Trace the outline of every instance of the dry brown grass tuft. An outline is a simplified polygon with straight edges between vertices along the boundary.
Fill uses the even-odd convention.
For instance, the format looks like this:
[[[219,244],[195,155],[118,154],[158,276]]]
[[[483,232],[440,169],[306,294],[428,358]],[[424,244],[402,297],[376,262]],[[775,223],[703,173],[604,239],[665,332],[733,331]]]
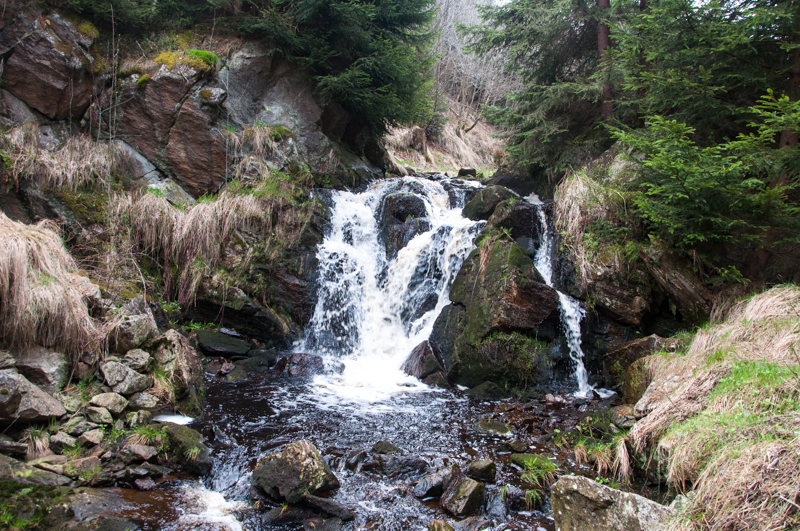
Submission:
[[[101,335],[96,322],[90,316],[84,294],[74,280],[75,263],[65,248],[54,223],[47,220],[31,226],[12,221],[0,211],[0,239],[3,243],[3,249],[0,253],[0,339],[13,347],[27,346],[36,344],[60,349],[73,356],[98,341]]]
[[[695,496],[680,518],[673,522],[673,529],[710,530],[722,529],[763,530],[794,529],[800,524],[800,436],[800,287],[784,284],[734,304],[726,304],[726,310],[715,312],[715,322],[697,332],[685,355],[652,356],[647,360],[654,382],[637,408],[650,403],[652,411],[635,425],[627,439],[639,453],[654,447],[657,460],[667,472],[667,480],[678,489],[695,488]]]
[[[78,135],[68,138],[64,144],[52,152],[39,148],[40,136],[39,126],[34,123],[26,123],[4,133],[0,138],[0,145],[7,160],[8,176],[16,182],[26,178],[31,179],[41,186],[76,189],[84,185],[98,182],[103,184],[110,174],[115,158],[115,149],[106,143],[95,142],[86,135]]]

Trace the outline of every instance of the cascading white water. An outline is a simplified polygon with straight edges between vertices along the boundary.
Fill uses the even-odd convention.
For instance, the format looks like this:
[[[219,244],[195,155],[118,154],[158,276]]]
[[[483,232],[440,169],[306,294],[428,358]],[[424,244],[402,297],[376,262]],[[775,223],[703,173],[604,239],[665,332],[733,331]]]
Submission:
[[[418,380],[403,373],[400,367],[413,348],[429,336],[436,317],[449,302],[449,288],[473,244],[474,237],[482,225],[461,216],[464,200],[463,188],[473,184],[445,180],[437,182],[415,178],[404,178],[377,182],[364,193],[334,192],[329,234],[318,248],[319,274],[319,299],[309,327],[309,334],[299,350],[320,354],[332,361],[345,363],[341,376],[322,375],[315,381],[319,397],[329,397],[336,401],[374,403],[398,391],[427,390]],[[430,229],[413,237],[394,259],[389,260],[380,237],[380,212],[384,198],[393,193],[413,193],[424,201]]]
[[[578,385],[576,395],[584,397],[595,388],[588,383],[588,375],[583,361],[584,355],[581,346],[581,332],[580,325],[585,313],[579,301],[556,289],[559,299],[561,314],[561,322],[569,352],[570,358],[575,362],[575,378]],[[547,285],[554,288],[552,259],[554,251],[554,241],[547,220],[544,204],[538,196],[534,193],[524,199],[536,206],[540,224],[540,241],[534,257],[534,264]]]

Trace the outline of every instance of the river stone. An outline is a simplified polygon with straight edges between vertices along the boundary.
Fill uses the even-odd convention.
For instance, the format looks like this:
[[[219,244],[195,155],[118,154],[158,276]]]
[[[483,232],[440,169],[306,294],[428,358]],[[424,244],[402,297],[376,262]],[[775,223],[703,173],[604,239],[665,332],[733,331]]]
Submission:
[[[205,388],[203,367],[200,357],[188,339],[175,330],[169,330],[151,343],[156,361],[169,377],[173,388],[176,401],[173,408],[187,416],[198,417],[202,416],[202,410],[205,404]]]
[[[518,439],[513,439],[515,440],[508,441],[504,443],[500,446],[499,450],[503,452],[524,453],[529,449],[529,445],[523,441]]]
[[[422,379],[431,374],[444,369],[440,356],[436,353],[435,348],[429,340],[425,340],[414,348],[405,361],[401,368],[406,374]]]
[[[612,408],[611,413],[611,422],[618,427],[622,429],[629,429],[633,427],[636,422],[634,406],[627,404]]]
[[[64,432],[60,431],[51,437],[49,445],[50,449],[56,452],[63,452],[64,448],[69,447],[74,447],[78,442],[76,438],[71,436]]]
[[[560,477],[551,489],[551,500],[556,528],[562,531],[660,531],[665,529],[669,519],[676,514],[674,510],[638,495],[621,491],[605,486],[585,477],[568,475]]]
[[[318,497],[307,493],[302,495],[302,501],[310,507],[316,510],[338,518],[344,521],[350,521],[354,520],[354,515],[349,509],[327,498]]]
[[[102,442],[105,437],[105,432],[101,429],[93,429],[85,432],[78,437],[78,442],[86,446],[94,446],[98,445]]]
[[[188,427],[171,423],[164,423],[168,449],[170,456],[170,462],[174,465],[196,475],[208,475],[213,467],[213,461],[211,457],[209,448],[203,443],[203,437],[199,432]]]
[[[62,486],[71,484],[70,478],[33,467],[9,457],[0,454],[0,480],[11,481],[26,484],[56,486]]]
[[[0,370],[0,423],[6,423],[17,420],[29,422],[35,422],[47,420],[53,417],[59,417],[66,414],[66,410],[60,402],[37,387],[13,369]]]
[[[103,424],[108,425],[113,424],[113,418],[110,412],[106,408],[100,407],[86,407],[86,414],[90,421],[99,424]]]
[[[154,481],[151,478],[147,477],[145,478],[141,478],[134,480],[134,484],[137,488],[139,490],[143,491],[147,491],[155,489],[156,485]]]
[[[543,455],[526,453],[513,453],[510,457],[512,463],[517,466],[524,469],[525,467],[525,463],[529,461],[533,461],[535,463],[540,463],[544,466],[550,466],[551,463],[549,459]]]
[[[63,465],[65,475],[74,478],[85,478],[93,475],[97,473],[101,470],[101,462],[99,458],[95,456],[91,456],[85,458],[72,460]]]
[[[463,168],[460,168],[458,172],[457,177],[461,178],[464,177],[477,177],[477,172],[475,168],[467,167]]]
[[[32,383],[47,393],[52,395],[61,390],[66,384],[69,378],[71,367],[70,361],[65,354],[38,346],[34,346],[16,351],[14,356],[16,360],[15,366],[18,372],[24,376]]]
[[[454,528],[446,522],[442,520],[432,520],[428,525],[428,531],[454,531]]]
[[[276,366],[276,370],[285,370],[288,375],[294,377],[300,377],[311,376],[323,373],[325,369],[323,359],[319,356],[311,354],[301,353],[295,353],[286,358],[281,359]],[[284,369],[280,369],[283,364]]]
[[[522,238],[526,244],[521,246],[529,256],[535,255],[535,245],[540,239],[539,233],[541,225],[537,208],[527,201],[517,198],[511,198],[499,203],[487,223],[487,227],[495,229],[505,229],[509,231],[511,238],[519,243]]]
[[[390,478],[416,478],[423,474],[427,468],[427,462],[418,457],[410,456],[403,456],[396,454],[390,455],[377,455],[364,465],[364,469]]]
[[[258,462],[253,473],[253,482],[260,487],[269,495],[275,499],[284,499],[290,503],[296,503],[300,501],[304,493],[314,494],[340,487],[339,482],[313,444],[305,439],[287,445],[279,452],[262,457]]]
[[[481,420],[476,424],[476,428],[481,431],[502,436],[510,436],[513,432],[512,428],[507,424],[499,421],[485,420]]]
[[[91,405],[104,408],[114,415],[120,415],[126,408],[129,402],[122,395],[115,393],[104,393],[93,396],[90,402]]]
[[[154,410],[158,408],[158,398],[146,392],[138,393],[131,396],[128,406],[132,411],[145,410]]]
[[[208,356],[221,356],[229,358],[233,356],[244,356],[250,351],[251,345],[247,342],[216,331],[199,330],[195,333],[200,350]]]
[[[498,204],[508,199],[515,197],[515,194],[506,188],[499,186],[489,186],[478,191],[465,206],[462,213],[466,217],[474,221],[484,220],[488,220],[494,212]]]
[[[439,497],[448,487],[452,481],[460,476],[460,471],[457,465],[453,465],[426,475],[419,479],[419,481],[414,485],[413,490],[414,495],[419,498],[424,498]]]
[[[152,381],[150,377],[137,373],[125,365],[115,361],[111,361],[101,365],[100,370],[106,382],[116,394],[129,395],[143,391],[152,385]]]
[[[441,497],[441,506],[446,510],[455,516],[465,516],[473,512],[483,504],[485,496],[485,488],[484,484],[466,477],[461,477],[450,484]]]
[[[120,456],[125,463],[128,464],[135,462],[139,462],[148,461],[157,455],[158,451],[152,446],[137,444],[129,444],[124,446],[120,452]]]
[[[470,464],[467,470],[467,475],[476,480],[490,483],[494,483],[496,477],[497,467],[493,460],[478,460],[480,461],[475,461]]]
[[[374,444],[372,448],[372,452],[376,454],[382,454],[387,455],[396,453],[400,452],[400,448],[390,442],[386,441],[379,441]]]
[[[135,371],[143,373],[150,372],[153,366],[153,359],[151,355],[145,351],[140,349],[134,349],[127,352],[121,361]]]
[[[87,431],[95,429],[99,427],[97,424],[87,421],[84,417],[76,416],[71,419],[61,427],[62,430],[72,436],[77,437],[81,435]]]

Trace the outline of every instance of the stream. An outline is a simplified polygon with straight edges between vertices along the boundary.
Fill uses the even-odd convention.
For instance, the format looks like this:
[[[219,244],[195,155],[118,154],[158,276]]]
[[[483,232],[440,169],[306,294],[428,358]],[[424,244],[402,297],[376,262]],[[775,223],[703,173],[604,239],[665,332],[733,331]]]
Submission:
[[[342,484],[330,497],[356,514],[342,529],[424,530],[432,519],[454,520],[439,507],[438,499],[418,500],[409,488],[418,475],[389,478],[362,469],[360,458],[378,441],[390,441],[406,455],[423,458],[432,470],[455,463],[463,469],[475,459],[493,459],[499,468],[495,485],[488,485],[484,517],[492,522],[490,529],[555,531],[547,501],[534,506],[523,503],[519,468],[510,463],[510,451],[504,444],[512,438],[523,440],[530,453],[539,453],[557,462],[562,470],[594,476],[589,467],[576,465],[570,456],[549,441],[554,430],[567,430],[595,407],[603,407],[604,389],[592,393],[582,361],[580,322],[584,313],[578,301],[559,292],[563,332],[575,367],[571,394],[552,400],[481,402],[456,391],[431,388],[400,369],[411,350],[430,335],[436,317],[449,302],[449,289],[484,222],[473,222],[460,214],[474,183],[435,176],[431,179],[409,178],[378,181],[363,193],[335,192],[330,195],[331,220],[324,242],[318,247],[319,273],[318,302],[306,335],[292,350],[324,357],[327,372],[313,377],[295,378],[270,370],[234,384],[209,372],[206,376],[208,404],[203,419],[190,425],[204,434],[216,460],[212,472],[202,480],[186,475],[165,478],[153,492],[111,489],[119,499],[113,513],[141,525],[142,530],[241,530],[304,529],[302,523],[277,526],[249,504],[252,470],[258,458],[300,438],[314,442]],[[387,196],[411,194],[424,202],[427,225],[391,258],[382,240],[381,215]],[[534,195],[526,199],[537,205],[542,230],[534,262],[548,285],[553,285],[554,240],[542,203]],[[507,422],[514,430],[513,437],[503,437],[475,427],[482,418]],[[482,520],[470,519],[461,522],[462,529],[478,529]],[[500,494],[503,485],[512,493]]]

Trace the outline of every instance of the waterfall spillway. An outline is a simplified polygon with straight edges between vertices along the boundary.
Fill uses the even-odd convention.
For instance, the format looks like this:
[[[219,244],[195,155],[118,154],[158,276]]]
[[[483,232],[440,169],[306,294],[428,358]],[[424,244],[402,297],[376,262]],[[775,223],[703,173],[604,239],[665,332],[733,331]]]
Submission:
[[[594,388],[588,382],[588,375],[583,361],[584,355],[581,345],[581,321],[586,314],[579,301],[556,289],[558,295],[561,313],[561,323],[570,357],[575,365],[575,379],[578,386],[576,395],[585,396]],[[555,289],[553,275],[554,238],[548,223],[544,204],[535,193],[525,199],[537,207],[540,226],[540,240],[534,259],[534,264],[547,285]]]
[[[407,390],[420,386],[417,380],[402,373],[400,367],[412,348],[429,336],[436,317],[449,300],[449,287],[473,245],[473,240],[482,225],[461,216],[465,192],[470,185],[461,181],[404,178],[377,182],[364,193],[336,192],[332,196],[330,228],[324,242],[318,247],[319,275],[318,301],[309,328],[309,333],[301,348],[345,363],[341,377],[327,378],[320,390],[345,399],[375,401],[400,389]],[[425,215],[424,226],[393,256],[387,255],[384,213],[387,197],[397,194],[412,194],[424,203]]]

